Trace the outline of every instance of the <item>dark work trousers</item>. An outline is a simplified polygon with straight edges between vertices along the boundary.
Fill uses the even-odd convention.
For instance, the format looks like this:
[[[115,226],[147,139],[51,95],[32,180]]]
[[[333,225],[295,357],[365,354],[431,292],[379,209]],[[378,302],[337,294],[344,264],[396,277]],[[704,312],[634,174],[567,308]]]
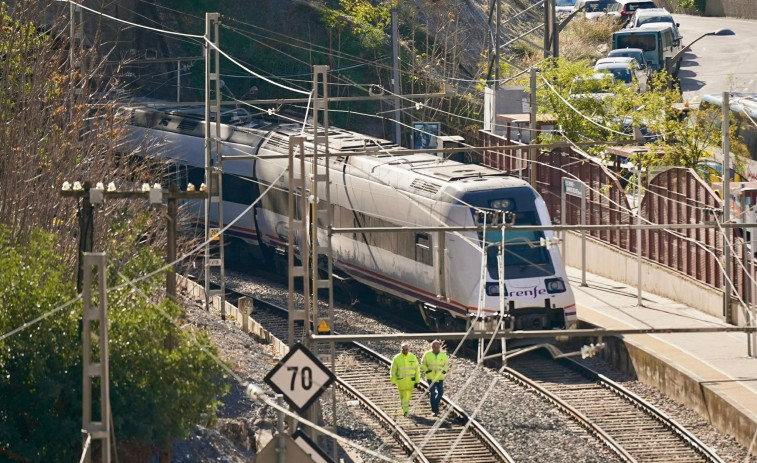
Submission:
[[[432,413],[439,413],[439,404],[441,401],[444,391],[443,381],[437,381],[432,383],[429,389],[430,403]]]

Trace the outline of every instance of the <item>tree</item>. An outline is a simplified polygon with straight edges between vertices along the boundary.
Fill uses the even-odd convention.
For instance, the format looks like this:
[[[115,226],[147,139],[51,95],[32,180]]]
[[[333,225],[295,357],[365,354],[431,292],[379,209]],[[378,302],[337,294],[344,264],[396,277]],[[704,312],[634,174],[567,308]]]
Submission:
[[[540,72],[546,82],[538,88],[537,94],[540,112],[552,114],[555,118],[558,131],[541,136],[546,140],[567,139],[576,141],[630,140],[643,129],[647,134],[647,138],[636,141],[649,146],[648,152],[634,155],[629,161],[645,168],[657,166],[676,166],[693,168],[709,181],[711,173],[701,161],[712,157],[712,148],[721,145],[720,127],[721,117],[718,111],[708,110],[686,111],[684,115],[674,104],[680,100],[680,95],[674,87],[670,76],[664,71],[656,72],[649,81],[646,92],[640,93],[636,84],[628,85],[618,82],[602,81],[592,77],[594,73],[588,62],[573,63],[558,59],[543,67]],[[731,150],[736,154],[735,165],[742,163],[747,149],[737,135],[735,120],[731,127]],[[604,149],[600,146],[586,149],[591,154],[602,156]]]
[[[71,306],[0,342],[0,395],[4,398],[0,403],[0,450],[8,456],[16,454],[31,461],[76,461],[80,445],[81,411],[81,342],[79,332],[79,321],[81,317],[81,304]],[[24,244],[13,238],[7,225],[0,228],[0,336],[58,307],[75,296],[75,288],[65,264],[55,250],[55,237],[37,230],[32,232]]]
[[[222,366],[215,361],[216,350],[205,332],[180,328],[183,315],[181,307],[161,298],[162,273],[133,284],[125,283],[162,267],[162,259],[155,249],[141,242],[146,223],[120,218],[110,239],[118,243],[108,265],[109,354],[113,421],[122,451],[138,449],[168,448],[173,441],[184,438],[197,423],[206,423],[213,421],[219,397],[228,390]],[[81,445],[81,302],[77,302],[0,342],[0,396],[14,399],[0,401],[0,452],[34,461],[77,461]],[[12,239],[8,227],[0,227],[0,334],[4,334],[63,305],[75,297],[75,288],[66,265],[56,252],[54,236],[35,229],[25,243]]]
[[[120,188],[129,182],[153,182],[159,180],[147,163],[132,166],[124,162],[122,157],[125,122],[118,114],[116,105],[109,99],[119,87],[119,71],[106,63],[106,56],[99,54],[95,43],[90,46],[75,40],[72,52],[68,32],[68,5],[50,0],[21,0],[13,2],[12,10],[4,2],[0,7],[0,52],[4,57],[0,66],[0,165],[0,223],[6,224],[11,237],[24,240],[35,227],[54,233],[59,237],[58,248],[67,263],[73,267],[77,256],[75,235],[77,210],[70,200],[61,198],[58,192],[63,181],[115,181]],[[100,250],[105,231],[104,222],[97,221],[95,246]],[[104,206],[106,212],[125,206],[135,211],[137,206],[114,201]]]
[[[621,140],[633,137],[634,129],[644,127],[654,130],[661,128],[673,117],[672,103],[679,100],[680,96],[668,86],[669,78],[665,72],[658,72],[650,81],[646,92],[640,92],[636,80],[627,86],[624,82],[611,80],[609,74],[603,79],[599,79],[587,61],[572,62],[560,59],[551,61],[541,69],[542,80],[537,92],[539,111],[553,115],[557,122],[558,134],[547,134],[544,138],[565,138],[575,141]]]

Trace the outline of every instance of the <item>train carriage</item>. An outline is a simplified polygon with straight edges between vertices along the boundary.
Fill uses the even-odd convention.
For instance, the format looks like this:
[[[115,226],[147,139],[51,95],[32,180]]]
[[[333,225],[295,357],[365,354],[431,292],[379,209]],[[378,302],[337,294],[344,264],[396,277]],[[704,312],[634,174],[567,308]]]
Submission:
[[[458,163],[425,153],[395,154],[399,148],[385,141],[330,127],[330,191],[333,222],[336,228],[470,226],[487,223],[486,231],[436,232],[413,231],[334,234],[332,240],[334,270],[379,292],[419,307],[427,323],[437,329],[450,329],[476,315],[492,316],[500,313],[500,279],[504,284],[505,308],[512,317],[515,329],[562,329],[575,323],[575,303],[557,247],[546,248],[541,238],[553,239],[553,232],[506,232],[504,238],[495,218],[504,216],[517,225],[551,224],[543,199],[524,181],[483,166]],[[301,134],[301,125],[271,125],[239,117],[241,125],[222,124],[224,222],[228,224],[259,198],[258,202],[226,234],[256,255],[271,255],[270,250],[286,251],[288,232],[288,159],[271,159],[264,156],[287,154],[289,137]],[[204,176],[204,123],[193,109],[131,108],[130,140],[133,147],[160,143],[161,156],[187,170],[186,178],[197,185]],[[261,155],[256,159],[233,160],[233,155]],[[305,152],[312,152],[312,134],[305,144]],[[191,210],[200,218],[204,209],[196,206]],[[319,223],[319,235],[326,236],[325,224]],[[361,154],[368,149],[377,150],[375,155]],[[503,237],[505,251],[500,258]],[[217,224],[217,216],[209,219]]]

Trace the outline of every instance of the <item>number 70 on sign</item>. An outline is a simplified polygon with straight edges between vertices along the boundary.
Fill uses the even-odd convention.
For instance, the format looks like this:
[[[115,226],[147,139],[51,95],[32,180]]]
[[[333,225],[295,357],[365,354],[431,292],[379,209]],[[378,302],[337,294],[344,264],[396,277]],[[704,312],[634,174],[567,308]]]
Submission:
[[[283,395],[284,399],[300,414],[304,413],[308,408],[337,377],[313,354],[301,344],[296,344],[290,351],[265,377],[265,382],[276,392]]]

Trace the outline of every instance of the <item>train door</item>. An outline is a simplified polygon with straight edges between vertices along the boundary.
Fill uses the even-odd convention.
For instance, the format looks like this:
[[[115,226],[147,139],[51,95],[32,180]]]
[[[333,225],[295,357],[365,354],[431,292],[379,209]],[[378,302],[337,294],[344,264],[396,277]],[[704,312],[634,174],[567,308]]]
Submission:
[[[445,243],[446,243],[446,232],[440,230],[437,234],[436,244],[434,247],[436,256],[435,257],[434,268],[436,269],[435,274],[435,289],[437,296],[448,300],[447,289],[448,291],[448,255]]]

